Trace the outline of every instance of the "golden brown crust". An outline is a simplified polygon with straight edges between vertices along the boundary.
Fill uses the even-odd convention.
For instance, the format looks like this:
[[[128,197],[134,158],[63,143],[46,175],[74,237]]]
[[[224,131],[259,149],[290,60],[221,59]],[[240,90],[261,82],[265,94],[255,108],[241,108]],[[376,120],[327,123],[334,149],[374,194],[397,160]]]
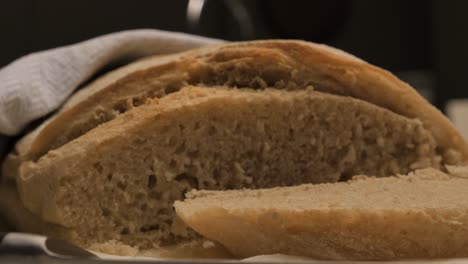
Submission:
[[[468,147],[464,139],[447,118],[442,113],[429,103],[410,86],[399,79],[389,72],[355,58],[351,56],[347,56],[339,51],[323,45],[302,42],[291,45],[287,42],[277,41],[279,42],[265,42],[259,45],[273,47],[285,51],[296,60],[301,61],[308,67],[313,67],[317,72],[322,71],[326,75],[340,83],[345,93],[353,97],[359,98],[411,118],[419,118],[429,130],[432,131],[436,139],[443,148],[460,150],[465,160],[468,159]]]
[[[165,56],[154,56],[153,59],[144,59],[111,72],[96,80],[79,91],[66,102],[60,111],[42,124],[35,130],[19,141],[16,147],[17,156],[22,160],[26,160],[30,158],[35,159],[40,158],[35,154],[43,154],[50,149],[56,137],[65,131],[73,128],[76,120],[92,111],[94,106],[102,104],[105,101],[112,101],[116,97],[115,90],[122,90],[126,83],[130,83],[136,79],[142,78],[147,74],[161,74],[161,72],[172,70],[173,66],[172,60],[179,56],[171,55]]]
[[[260,60],[267,58],[265,62],[275,61],[279,64],[283,64],[302,75],[315,85],[318,90],[346,95],[362,99],[408,117],[420,119],[433,134],[444,152],[451,150],[458,150],[463,156],[464,160],[468,159],[468,147],[463,138],[443,114],[425,100],[411,87],[388,72],[365,62],[342,51],[323,45],[297,41],[278,40],[280,41],[260,41],[233,43],[210,46],[174,55],[160,56],[143,60],[124,67],[102,78],[85,88],[71,99],[60,112],[43,125],[30,136],[18,144],[17,150],[21,159],[36,158],[49,150],[58,131],[70,128],[72,120],[80,118],[92,106],[98,105],[104,101],[111,101],[127,84],[139,79],[143,79],[150,75],[156,75],[167,76],[167,74],[178,75],[181,81],[186,81],[187,71],[204,63],[216,63],[220,64],[232,60],[237,60],[239,64],[250,58],[256,58]],[[445,160],[449,163],[457,163],[457,160],[451,161],[447,155]]]

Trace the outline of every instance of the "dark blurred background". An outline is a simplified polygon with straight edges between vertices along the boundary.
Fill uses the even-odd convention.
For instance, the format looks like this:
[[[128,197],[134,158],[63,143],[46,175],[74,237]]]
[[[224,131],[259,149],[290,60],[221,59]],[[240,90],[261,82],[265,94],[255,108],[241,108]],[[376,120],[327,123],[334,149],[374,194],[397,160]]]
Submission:
[[[19,56],[35,51],[73,43],[106,33],[135,28],[152,28],[193,33],[230,40],[240,40],[274,38],[287,38],[302,39],[329,44],[347,51],[370,62],[393,72],[414,86],[441,109],[450,98],[468,97],[468,90],[464,83],[468,75],[468,1],[460,0],[409,1],[401,0],[302,0],[174,0],[168,1],[140,0],[136,1],[98,0],[61,1],[57,0],[9,0],[0,2],[0,30],[1,34],[0,67],[7,64]]]

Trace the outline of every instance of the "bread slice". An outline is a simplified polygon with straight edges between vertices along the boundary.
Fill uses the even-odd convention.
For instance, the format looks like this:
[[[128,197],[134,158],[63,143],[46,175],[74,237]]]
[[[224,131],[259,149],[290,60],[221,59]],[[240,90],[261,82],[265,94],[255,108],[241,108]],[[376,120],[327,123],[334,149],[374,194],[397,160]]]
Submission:
[[[84,246],[113,239],[144,248],[174,243],[197,237],[174,216],[173,202],[183,198],[185,192],[191,189],[218,189],[260,188],[308,183],[334,182],[358,173],[366,173],[382,176],[423,167],[437,167],[440,161],[434,136],[417,120],[407,118],[361,100],[328,94],[310,89],[297,91],[285,91],[274,89],[262,90],[189,87],[160,99],[151,101],[99,126],[80,137],[48,153],[35,162],[24,162],[17,180],[20,197],[25,207],[45,221],[67,228],[62,236]]]
[[[237,257],[248,257],[256,255],[278,253],[322,259],[347,260],[387,260],[468,257],[468,167],[464,167],[463,178],[449,175],[433,169],[419,170],[409,175],[383,178],[357,177],[347,182],[256,190],[222,191],[189,191],[186,201],[174,203],[177,213],[185,223],[207,238],[220,242]]]

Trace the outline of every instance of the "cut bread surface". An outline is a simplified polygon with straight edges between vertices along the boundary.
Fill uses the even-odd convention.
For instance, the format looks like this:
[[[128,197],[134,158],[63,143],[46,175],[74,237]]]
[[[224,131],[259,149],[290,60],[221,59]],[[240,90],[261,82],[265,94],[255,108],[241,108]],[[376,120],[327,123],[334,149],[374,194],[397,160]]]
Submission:
[[[177,213],[185,223],[207,238],[220,242],[237,257],[248,257],[257,255],[278,253],[322,259],[349,260],[384,260],[468,257],[468,171],[465,166],[463,177],[457,177],[432,169],[419,170],[408,176],[389,177],[383,178],[357,177],[350,181],[331,184],[307,185],[259,190],[221,191],[191,191],[184,202],[176,202],[175,206]]]
[[[170,244],[196,236],[175,217],[172,207],[173,201],[182,199],[185,192],[191,189],[220,189],[259,188],[294,185],[305,183],[335,182],[360,173],[383,176],[395,173],[404,173],[418,168],[439,167],[441,158],[437,153],[435,140],[419,121],[401,116],[387,110],[357,99],[327,94],[309,89],[300,91],[262,90],[187,87],[179,92],[140,106],[92,130],[84,135],[45,155],[36,162],[26,162],[20,167],[22,176],[17,181],[21,199],[26,207],[46,221],[66,227],[80,235],[77,242],[84,245],[116,239],[132,245],[151,248],[154,244]]]

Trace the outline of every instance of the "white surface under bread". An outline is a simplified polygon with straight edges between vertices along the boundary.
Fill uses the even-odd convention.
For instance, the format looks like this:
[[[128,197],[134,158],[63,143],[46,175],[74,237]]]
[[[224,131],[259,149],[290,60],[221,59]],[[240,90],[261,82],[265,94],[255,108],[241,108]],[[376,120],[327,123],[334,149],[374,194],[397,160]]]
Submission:
[[[301,263],[322,264],[326,264],[337,263],[336,261],[332,261],[316,260],[310,258],[293,256],[278,254],[272,255],[260,255],[240,260],[240,262],[251,263]],[[405,264],[403,263],[420,264],[436,263],[447,264],[468,264],[468,259],[448,259],[446,260],[424,260],[402,261],[389,261],[384,262],[374,261],[340,261],[339,264],[377,264],[381,263],[390,264]],[[138,262],[171,261],[171,259],[163,258],[154,258],[134,256],[135,257],[125,257],[110,255],[96,252],[92,252],[102,259],[107,260],[125,260],[129,261]],[[235,263],[238,261],[230,259],[228,260],[216,260],[216,263]],[[200,263],[199,260],[196,262],[193,259],[193,263]]]

